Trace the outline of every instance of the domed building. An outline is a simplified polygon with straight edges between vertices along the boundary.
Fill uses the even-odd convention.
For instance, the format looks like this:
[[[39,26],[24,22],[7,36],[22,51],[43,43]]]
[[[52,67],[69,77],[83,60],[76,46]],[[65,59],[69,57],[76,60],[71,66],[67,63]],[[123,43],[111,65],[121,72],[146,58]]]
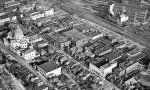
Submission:
[[[20,40],[24,38],[24,36],[23,32],[20,28],[18,25],[15,31],[15,33],[13,39]]]
[[[14,32],[14,35],[12,35],[11,45],[13,48],[17,48],[18,47],[22,49],[23,49],[27,48],[29,43],[30,43],[29,40],[29,38],[25,36],[24,35],[23,31],[22,30],[18,25]],[[13,34],[13,33],[12,32],[12,34]]]

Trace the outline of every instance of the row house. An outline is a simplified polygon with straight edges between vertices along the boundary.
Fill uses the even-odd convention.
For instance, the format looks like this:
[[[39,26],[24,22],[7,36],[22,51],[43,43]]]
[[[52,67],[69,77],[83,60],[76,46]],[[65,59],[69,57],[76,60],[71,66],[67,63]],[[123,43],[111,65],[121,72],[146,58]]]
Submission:
[[[29,12],[29,15],[32,20],[36,20],[36,19],[49,16],[54,14],[54,9],[50,8],[52,9],[45,11],[33,11]]]

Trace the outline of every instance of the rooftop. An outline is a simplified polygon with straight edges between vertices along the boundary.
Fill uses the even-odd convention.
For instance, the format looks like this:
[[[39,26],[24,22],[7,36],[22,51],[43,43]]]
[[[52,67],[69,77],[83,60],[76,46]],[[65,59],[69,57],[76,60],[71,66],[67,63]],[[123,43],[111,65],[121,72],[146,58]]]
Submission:
[[[68,41],[68,39],[60,35],[61,34],[48,33],[47,35],[53,39],[58,42],[63,43]]]
[[[110,60],[112,60],[116,59],[122,55],[120,52],[115,51],[113,52],[112,52],[104,56],[105,57]]]
[[[40,36],[36,34],[34,35],[33,35],[29,37],[30,41],[32,41],[40,38]]]
[[[22,51],[23,55],[24,53],[25,55],[30,53],[36,51],[36,50],[32,48],[25,51]]]
[[[150,75],[144,75],[140,80],[141,83],[146,86],[150,86]]]
[[[102,66],[100,67],[107,68],[111,66],[111,64],[109,63],[107,63]]]
[[[111,49],[111,48],[106,46],[104,47],[103,47],[93,52],[96,54],[97,55],[106,51]]]
[[[145,53],[141,53],[136,56],[134,57],[129,58],[131,59],[129,60],[136,61],[137,61],[142,59],[146,57],[146,54]]]
[[[84,34],[90,37],[92,37],[96,36],[100,34],[102,34],[102,32],[96,31],[92,31],[88,32],[85,32]]]
[[[39,67],[46,72],[46,73],[56,69],[60,67],[61,67],[61,66],[57,64],[53,61],[49,61],[49,62],[42,64],[37,67]]]
[[[67,31],[62,34],[70,38],[75,38],[79,40],[83,39],[88,38],[88,37],[77,30],[76,29],[72,29],[74,30]]]
[[[100,59],[96,59],[98,60],[96,61],[91,62],[92,64],[99,68],[101,68],[99,67],[105,64],[109,62],[102,58],[98,58]]]
[[[134,49],[131,51],[126,54],[133,56],[131,55],[135,55],[142,52],[141,51],[141,50],[137,48],[135,49]]]
[[[82,24],[75,26],[75,30],[76,29],[82,32],[84,30],[89,30],[90,29],[89,25],[82,23],[84,24]]]
[[[45,89],[49,87],[47,85],[43,85],[38,87],[37,85],[36,90],[48,90],[50,89]]]

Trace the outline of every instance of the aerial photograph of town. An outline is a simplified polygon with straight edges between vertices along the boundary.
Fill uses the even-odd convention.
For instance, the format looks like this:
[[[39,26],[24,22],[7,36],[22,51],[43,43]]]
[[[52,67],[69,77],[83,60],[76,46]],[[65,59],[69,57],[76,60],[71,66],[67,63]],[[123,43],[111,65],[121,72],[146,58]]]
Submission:
[[[0,90],[150,90],[150,0],[0,0]]]

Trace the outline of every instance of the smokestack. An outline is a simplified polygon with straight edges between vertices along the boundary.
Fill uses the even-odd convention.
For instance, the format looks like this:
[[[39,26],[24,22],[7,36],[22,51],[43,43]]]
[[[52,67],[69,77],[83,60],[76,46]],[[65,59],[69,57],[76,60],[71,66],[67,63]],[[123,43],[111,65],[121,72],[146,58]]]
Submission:
[[[114,16],[113,7],[114,9],[114,3],[110,5],[109,9],[110,13]]]

